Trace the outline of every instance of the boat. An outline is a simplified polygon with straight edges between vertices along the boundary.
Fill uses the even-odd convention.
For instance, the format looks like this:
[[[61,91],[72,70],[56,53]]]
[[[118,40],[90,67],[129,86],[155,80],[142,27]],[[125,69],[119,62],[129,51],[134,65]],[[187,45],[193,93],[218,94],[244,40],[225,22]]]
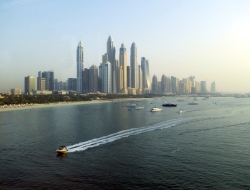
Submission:
[[[157,108],[155,107],[151,109],[151,112],[163,111],[162,110],[161,108]]]
[[[182,112],[181,108],[177,113],[181,114]]]
[[[178,105],[176,104],[165,102],[166,103],[162,104],[162,106],[167,107],[176,107]]]
[[[132,103],[129,103],[125,106],[130,107],[136,107],[136,104]]]
[[[182,99],[177,99],[178,102],[184,102],[186,100]]]
[[[191,102],[189,102],[188,105],[198,105],[199,103],[195,101]]]
[[[138,104],[135,108],[135,110],[140,110],[144,109],[144,106],[138,106]]]
[[[58,153],[67,153],[68,151],[67,147],[65,146],[61,146],[55,151]]]

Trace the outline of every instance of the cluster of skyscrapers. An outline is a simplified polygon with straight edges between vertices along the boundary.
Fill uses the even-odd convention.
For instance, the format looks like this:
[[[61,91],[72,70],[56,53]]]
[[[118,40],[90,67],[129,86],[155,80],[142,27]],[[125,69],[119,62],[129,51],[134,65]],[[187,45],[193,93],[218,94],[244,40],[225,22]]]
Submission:
[[[107,93],[134,94],[144,94],[148,93],[159,94],[166,94],[170,93],[175,94],[183,94],[206,93],[208,92],[206,86],[206,81],[196,82],[194,76],[180,80],[173,76],[167,77],[163,74],[160,82],[155,75],[152,77],[152,81],[150,80],[149,67],[149,61],[144,57],[141,58],[141,64],[138,64],[137,59],[137,48],[135,43],[132,43],[130,50],[130,65],[127,64],[127,50],[123,42],[121,45],[118,58],[116,58],[116,49],[112,37],[109,35],[107,42],[107,50],[102,56],[102,61],[98,67],[94,65],[88,68],[84,68],[84,50],[81,40],[78,44],[76,54],[76,66],[77,64],[76,78],[68,78],[67,82],[58,81],[57,79],[54,79],[54,71],[39,71],[37,79],[36,81],[36,77],[30,76],[25,77],[25,93],[39,94],[40,91],[43,94],[49,94],[54,92],[52,91],[72,91],[81,94],[102,92]],[[211,85],[211,92],[215,93],[215,81]],[[37,80],[37,87],[35,90],[35,84]]]

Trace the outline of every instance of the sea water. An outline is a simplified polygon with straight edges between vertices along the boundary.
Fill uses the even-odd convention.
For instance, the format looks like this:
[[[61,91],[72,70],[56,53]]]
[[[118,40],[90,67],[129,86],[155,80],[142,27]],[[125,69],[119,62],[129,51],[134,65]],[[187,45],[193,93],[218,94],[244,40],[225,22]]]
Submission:
[[[77,105],[5,112],[0,112],[0,189],[7,189],[131,189],[249,189],[250,163],[249,159],[250,155],[250,98],[212,98],[205,100],[198,98],[199,105],[187,105],[193,98],[184,98],[185,102],[177,102],[177,98],[164,98],[140,100],[137,104],[144,106],[144,110],[134,110],[126,108],[126,103],[116,102],[82,105]],[[149,112],[152,107],[160,107],[163,102],[179,103],[176,108],[170,108],[162,107],[162,112]],[[57,155],[55,151],[61,145],[67,146],[69,150],[68,154]],[[177,113],[180,108],[183,112],[181,114]]]

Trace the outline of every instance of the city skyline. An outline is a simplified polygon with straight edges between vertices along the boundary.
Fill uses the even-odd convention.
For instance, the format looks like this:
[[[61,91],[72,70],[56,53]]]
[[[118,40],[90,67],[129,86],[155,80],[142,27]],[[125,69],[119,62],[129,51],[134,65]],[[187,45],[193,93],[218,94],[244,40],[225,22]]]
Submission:
[[[159,82],[163,73],[168,77],[174,76],[180,79],[195,76],[196,81],[207,81],[209,90],[211,82],[216,81],[216,92],[249,92],[248,82],[250,78],[247,71],[250,67],[249,43],[250,39],[249,35],[250,27],[249,21],[250,15],[248,9],[250,2],[246,1],[183,1],[138,1],[116,2],[104,1],[100,2],[96,1],[79,2],[75,4],[65,1],[6,1],[0,3],[0,20],[2,25],[0,33],[0,92],[8,92],[13,88],[24,88],[23,78],[30,75],[36,76],[38,71],[49,71],[53,70],[55,74],[54,78],[64,82],[69,78],[76,78],[76,45],[81,40],[84,51],[84,68],[90,68],[91,64],[97,66],[102,62],[101,57],[107,51],[105,43],[108,36],[112,36],[115,46],[118,50],[122,43],[127,47],[127,65],[130,65],[130,46],[134,42],[137,48],[137,64],[139,65],[142,57],[146,57],[150,63],[150,80],[155,74]],[[114,10],[111,14],[107,14],[105,10]],[[119,59],[118,52],[115,58]],[[119,14],[122,8],[123,14]]]

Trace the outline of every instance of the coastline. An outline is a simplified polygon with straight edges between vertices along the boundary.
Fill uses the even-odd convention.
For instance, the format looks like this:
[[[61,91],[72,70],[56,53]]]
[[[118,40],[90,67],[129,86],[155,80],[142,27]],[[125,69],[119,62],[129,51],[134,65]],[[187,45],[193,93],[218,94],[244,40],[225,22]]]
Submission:
[[[1,106],[0,108],[0,112],[6,112],[10,111],[25,110],[36,109],[43,108],[56,107],[71,106],[75,105],[92,104],[108,103],[113,102],[121,102],[126,103],[132,101],[138,101],[144,99],[144,98],[133,99],[127,98],[129,99],[121,99],[103,100],[94,100],[90,101],[72,102],[61,102],[57,103],[41,104],[26,105],[26,106],[17,107],[17,105],[14,107],[9,107],[5,108]]]

